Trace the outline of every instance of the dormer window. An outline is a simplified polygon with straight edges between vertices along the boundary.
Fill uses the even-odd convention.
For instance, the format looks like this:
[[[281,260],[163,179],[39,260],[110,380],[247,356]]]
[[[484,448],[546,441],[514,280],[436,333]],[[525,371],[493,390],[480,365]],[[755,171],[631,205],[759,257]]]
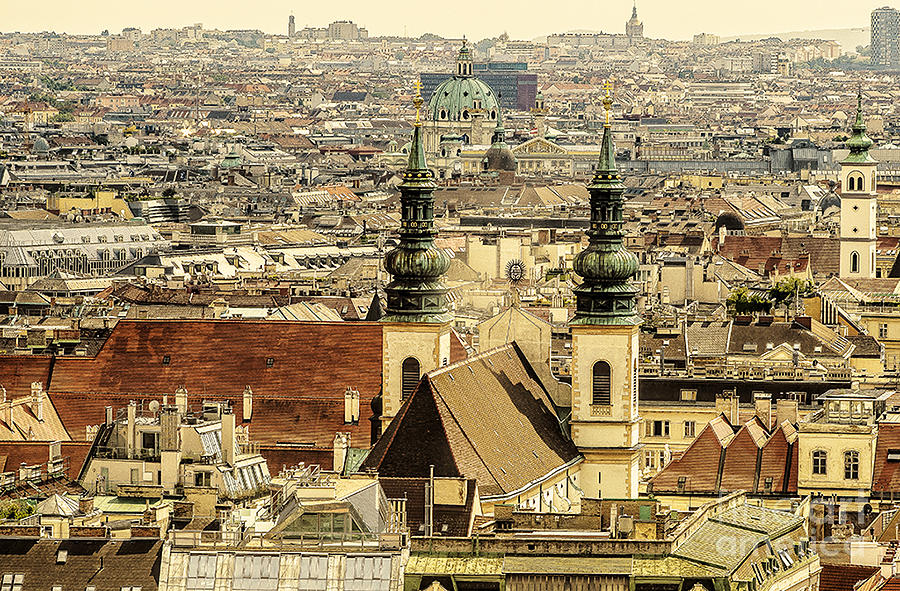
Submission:
[[[275,361],[273,357],[270,357],[266,359],[266,366],[267,368],[271,368],[275,365],[274,364]]]
[[[170,356],[168,355],[164,355],[162,359],[162,365],[166,366],[170,365]]]

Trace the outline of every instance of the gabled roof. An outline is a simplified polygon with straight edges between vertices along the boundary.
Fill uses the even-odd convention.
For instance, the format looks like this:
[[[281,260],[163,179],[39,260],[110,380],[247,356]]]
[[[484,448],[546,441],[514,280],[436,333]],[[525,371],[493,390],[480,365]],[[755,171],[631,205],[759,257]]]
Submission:
[[[376,469],[381,476],[426,477],[434,464],[436,475],[475,478],[482,496],[503,496],[532,485],[580,457],[574,445],[563,433],[546,389],[520,349],[513,342],[427,374],[376,445],[362,467]]]
[[[723,414],[712,420],[682,455],[671,462],[651,480],[654,493],[725,493],[740,490],[763,494],[778,495],[797,493],[798,447],[796,443],[796,431],[789,422],[785,422],[771,433],[767,432],[758,418],[754,417],[736,431]]]

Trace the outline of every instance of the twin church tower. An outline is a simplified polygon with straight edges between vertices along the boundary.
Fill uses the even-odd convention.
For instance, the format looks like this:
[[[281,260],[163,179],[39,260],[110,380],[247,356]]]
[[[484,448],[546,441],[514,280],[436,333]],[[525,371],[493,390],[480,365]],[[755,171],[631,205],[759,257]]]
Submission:
[[[637,384],[640,318],[635,309],[637,291],[629,282],[638,270],[638,259],[623,245],[623,186],[615,165],[615,152],[608,117],[612,103],[608,88],[604,103],[607,113],[598,168],[589,187],[591,214],[588,245],[575,259],[575,271],[584,281],[575,291],[578,309],[571,323],[573,338],[571,437],[585,458],[581,470],[580,485],[586,497],[635,498],[638,492],[639,458],[639,428]],[[417,113],[407,166],[400,185],[401,223],[399,245],[385,255],[384,266],[393,277],[386,289],[387,303],[383,324],[382,425],[387,426],[418,382],[421,375],[449,363],[452,316],[447,307],[447,289],[441,280],[451,264],[447,255],[434,245],[434,174],[427,166],[419,113],[424,99],[415,97]]]

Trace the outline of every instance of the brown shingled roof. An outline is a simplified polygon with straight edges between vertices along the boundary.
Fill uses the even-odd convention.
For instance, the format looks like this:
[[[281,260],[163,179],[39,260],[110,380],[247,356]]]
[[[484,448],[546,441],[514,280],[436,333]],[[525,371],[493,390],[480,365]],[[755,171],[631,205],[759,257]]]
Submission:
[[[438,476],[464,476],[476,479],[481,493],[486,496],[509,494],[545,476],[554,470],[578,458],[579,452],[563,433],[547,392],[522,352],[515,344],[509,344],[427,374],[362,466],[375,469],[383,476],[426,477],[431,464]],[[422,446],[423,441],[429,441],[427,448]]]
[[[713,419],[682,455],[672,461],[652,479],[652,490],[657,493],[725,493],[740,490],[772,495],[795,494],[797,490],[798,447],[796,443],[796,430],[787,421],[770,434],[764,428],[757,417],[753,417],[735,433],[733,428],[722,414]],[[680,492],[678,484],[683,478],[684,488]],[[771,478],[771,488],[766,490],[766,481]]]

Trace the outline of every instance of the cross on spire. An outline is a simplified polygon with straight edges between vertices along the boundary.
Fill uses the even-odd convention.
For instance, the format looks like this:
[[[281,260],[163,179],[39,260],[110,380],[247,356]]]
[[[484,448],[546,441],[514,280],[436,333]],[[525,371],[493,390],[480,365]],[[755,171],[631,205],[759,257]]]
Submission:
[[[610,111],[612,106],[612,102],[611,92],[613,89],[613,85],[611,80],[607,79],[603,84],[602,88],[604,89],[605,93],[602,101],[605,111],[606,121],[605,123],[608,127],[610,123]]]
[[[415,122],[417,126],[421,124],[420,115],[421,108],[424,102],[421,93],[422,83],[418,78],[414,83],[414,88],[416,93],[413,99],[413,103],[416,109],[416,118]]]

